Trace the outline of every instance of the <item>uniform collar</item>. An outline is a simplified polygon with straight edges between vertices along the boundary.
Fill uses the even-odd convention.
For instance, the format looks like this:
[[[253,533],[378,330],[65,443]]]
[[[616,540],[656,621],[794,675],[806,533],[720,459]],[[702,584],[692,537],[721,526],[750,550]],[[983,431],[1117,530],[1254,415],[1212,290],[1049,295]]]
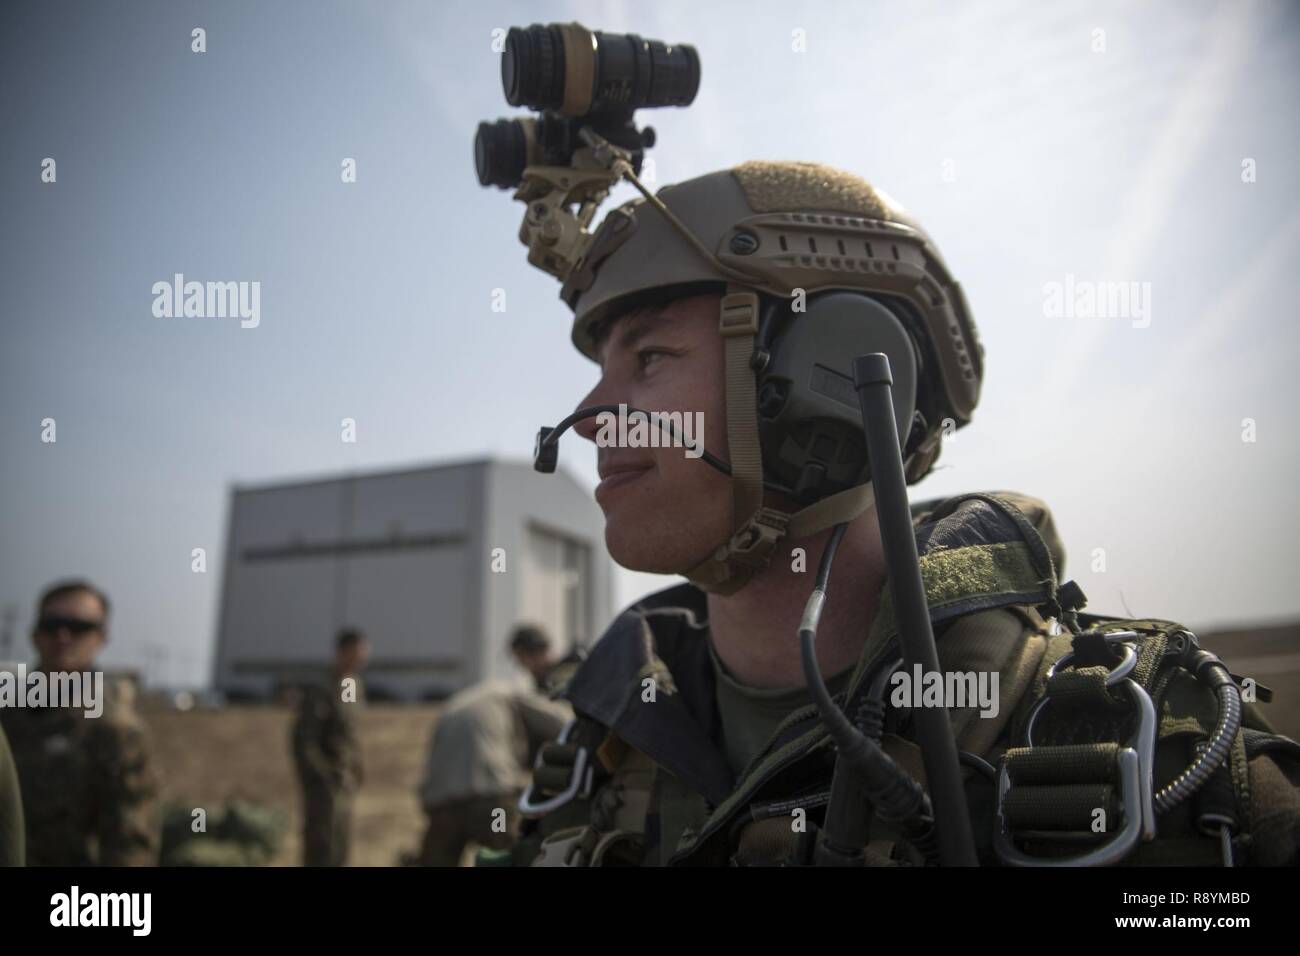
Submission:
[[[564,694],[578,711],[594,719],[716,804],[732,790],[734,779],[718,740],[720,733],[715,701],[714,671],[708,660],[706,594],[692,584],[682,584],[651,594],[620,614],[572,679]]]

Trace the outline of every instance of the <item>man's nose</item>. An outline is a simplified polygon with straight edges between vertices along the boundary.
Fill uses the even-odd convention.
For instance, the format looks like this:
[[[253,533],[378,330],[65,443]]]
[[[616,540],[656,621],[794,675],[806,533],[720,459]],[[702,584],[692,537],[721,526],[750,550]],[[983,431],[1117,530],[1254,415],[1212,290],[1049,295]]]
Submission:
[[[603,378],[580,402],[574,410],[597,405],[618,405],[620,400],[613,396],[612,391]],[[573,427],[574,432],[587,440],[595,442],[599,427],[598,416],[593,415],[575,423]]]

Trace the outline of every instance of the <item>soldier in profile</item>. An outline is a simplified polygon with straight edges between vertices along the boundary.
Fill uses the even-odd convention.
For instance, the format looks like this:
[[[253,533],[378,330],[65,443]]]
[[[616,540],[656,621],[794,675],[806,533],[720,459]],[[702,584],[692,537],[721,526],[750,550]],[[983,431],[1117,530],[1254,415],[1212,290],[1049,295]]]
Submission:
[[[360,678],[369,656],[369,642],[359,629],[345,629],[338,634],[330,678],[326,685],[304,687],[292,734],[292,748],[303,796],[303,860],[305,866],[344,866],[348,858],[353,802],[364,776],[356,717],[365,697]]]
[[[25,820],[26,862],[33,866],[156,865],[159,841],[158,784],[146,731],[128,695],[106,682],[109,695],[102,708],[90,710],[53,699],[46,706],[0,707],[0,725],[8,739],[18,777]],[[46,675],[91,673],[108,639],[109,600],[103,592],[84,580],[54,584],[39,598],[32,640],[38,654],[38,669]]]
[[[607,551],[625,569],[687,578],[632,605],[607,629],[565,688],[576,718],[563,740],[542,749],[529,798],[530,827],[512,858],[545,866],[743,866],[992,864],[1015,865],[1293,865],[1300,860],[1300,746],[1275,732],[1224,665],[1177,622],[1081,614],[1087,596],[1061,575],[1064,557],[1046,505],[1023,494],[978,492],[912,503],[911,515],[877,511],[876,491],[906,507],[906,489],[930,473],[951,430],[972,421],[984,374],[983,351],[964,295],[922,225],[860,176],[817,163],[756,161],[686,180],[613,209],[575,258],[562,259],[539,230],[530,261],[555,266],[574,317],[570,340],[598,366],[598,381],[564,421],[596,447]],[[913,544],[926,571],[913,579],[938,641],[930,671],[997,678],[1000,707],[979,712],[941,694],[922,706],[943,709],[949,724],[883,693],[899,672],[905,630],[894,604]],[[608,442],[598,415],[608,409],[703,410],[712,462],[701,464],[670,448]],[[952,751],[950,787],[918,772],[945,740]],[[554,471],[560,426],[541,432],[534,457],[540,471]],[[872,419],[865,395],[883,385],[896,420]],[[865,436],[883,422],[890,454],[871,460]],[[1129,782],[1123,804],[1099,805],[1122,775]],[[933,804],[896,800],[929,787]],[[955,834],[945,852],[934,841]]]

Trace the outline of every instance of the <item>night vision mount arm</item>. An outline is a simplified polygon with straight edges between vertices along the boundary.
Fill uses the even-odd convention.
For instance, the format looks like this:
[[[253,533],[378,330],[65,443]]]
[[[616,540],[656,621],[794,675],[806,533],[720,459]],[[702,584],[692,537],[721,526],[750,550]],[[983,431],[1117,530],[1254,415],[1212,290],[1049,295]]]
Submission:
[[[589,227],[597,209],[618,182],[625,179],[635,187],[649,205],[666,218],[679,235],[720,272],[734,280],[757,285],[764,284],[762,279],[719,261],[714,254],[637,176],[630,152],[604,139],[588,127],[583,127],[578,136],[587,146],[574,152],[572,166],[531,166],[523,169],[523,182],[512,197],[528,204],[519,234],[521,242],[529,247],[529,263],[566,282],[566,290],[582,264],[595,238]]]
[[[630,154],[600,137],[587,127],[578,135],[589,145],[574,152],[571,166],[530,166],[524,169],[522,182],[512,197],[527,205],[518,238],[529,248],[528,262],[565,282],[583,258],[593,239],[589,227],[598,208],[621,179],[628,178],[639,185],[632,167]]]

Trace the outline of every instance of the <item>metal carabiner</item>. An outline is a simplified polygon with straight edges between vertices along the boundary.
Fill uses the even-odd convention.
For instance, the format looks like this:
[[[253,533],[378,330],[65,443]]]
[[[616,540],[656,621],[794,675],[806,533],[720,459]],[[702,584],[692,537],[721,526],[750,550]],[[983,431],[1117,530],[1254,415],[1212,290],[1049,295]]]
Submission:
[[[1137,655],[1133,645],[1125,643],[1122,647],[1122,659],[1108,674],[1105,680],[1105,686],[1109,688],[1117,686],[1120,682],[1128,678],[1136,667]],[[1034,725],[1040,713],[1051,698],[1045,694],[1033,707],[1028,717],[1025,732],[1026,746],[1034,747],[1032,736]],[[1057,671],[1069,665],[1075,654],[1071,650],[1054,662],[1046,673],[1045,681],[1050,681]],[[1134,636],[1132,632],[1118,632],[1123,635]]]
[[[529,819],[537,819],[567,804],[576,798],[584,798],[589,795],[593,776],[593,768],[589,765],[589,756],[587,747],[580,746],[576,748],[574,763],[568,784],[562,792],[544,800],[538,800],[535,796],[536,789],[535,778],[529,782],[517,805],[520,814]],[[566,724],[555,742],[564,745],[578,722],[574,718]],[[539,753],[534,764],[535,771],[543,765],[543,755]]]
[[[1134,646],[1124,642],[1122,659],[1105,679],[1106,686],[1123,688],[1129,695],[1140,717],[1133,739],[1117,753],[1124,821],[1123,829],[1112,839],[1088,852],[1070,857],[1052,858],[1035,857],[1022,851],[1016,846],[1003,812],[1005,797],[1011,786],[1010,774],[1005,759],[1001,765],[998,776],[997,823],[994,834],[994,846],[999,858],[1008,865],[1025,866],[1104,866],[1121,862],[1139,842],[1153,840],[1157,831],[1153,797],[1153,768],[1158,723],[1154,705],[1149,694],[1129,676],[1137,665],[1137,655]],[[1026,746],[1033,748],[1032,733],[1035,721],[1050,698],[1045,695],[1031,711],[1026,728]],[[1068,665],[1073,656],[1071,651],[1049,668],[1049,678],[1060,668]],[[1117,632],[1105,638],[1119,641],[1138,636],[1134,632]]]

